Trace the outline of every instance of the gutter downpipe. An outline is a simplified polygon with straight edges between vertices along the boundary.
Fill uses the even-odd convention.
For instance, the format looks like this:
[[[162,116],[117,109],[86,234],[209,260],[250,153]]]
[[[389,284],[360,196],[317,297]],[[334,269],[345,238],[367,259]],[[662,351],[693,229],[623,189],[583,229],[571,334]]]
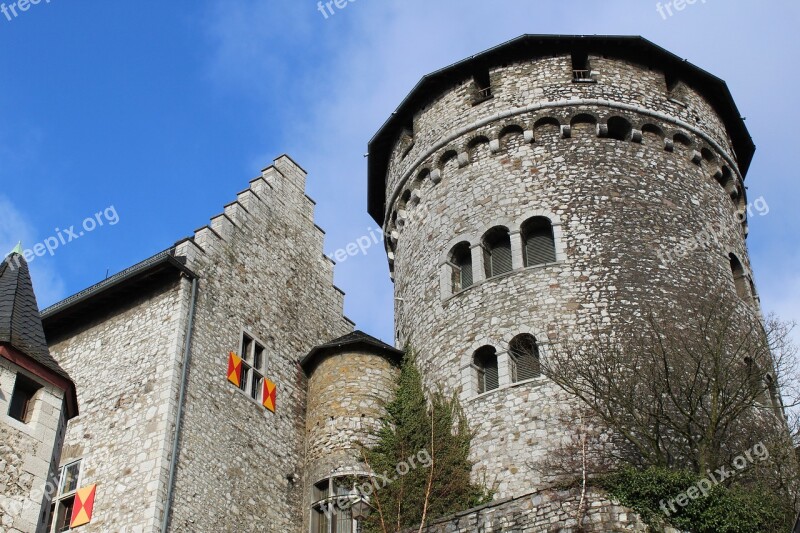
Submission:
[[[174,485],[177,466],[177,462],[182,423],[183,409],[186,394],[188,370],[190,365],[191,355],[191,344],[195,312],[196,308],[198,280],[195,276],[192,280],[191,302],[188,314],[183,359],[183,365],[175,425],[175,433],[169,469],[169,473],[166,500],[161,528],[161,533],[167,533],[170,521],[171,508],[174,490]]]

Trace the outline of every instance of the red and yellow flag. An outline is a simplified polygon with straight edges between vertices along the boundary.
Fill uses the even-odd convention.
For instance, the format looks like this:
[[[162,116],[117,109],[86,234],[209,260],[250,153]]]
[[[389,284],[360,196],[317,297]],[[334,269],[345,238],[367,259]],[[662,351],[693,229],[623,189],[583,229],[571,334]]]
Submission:
[[[267,409],[274,413],[276,409],[276,386],[273,382],[266,378],[263,378],[263,396],[262,405]]]
[[[91,522],[96,491],[96,485],[91,485],[78,490],[75,495],[74,505],[71,518],[70,528],[75,528],[87,524]]]
[[[234,352],[230,352],[229,356],[227,378],[230,382],[239,387],[241,386],[242,363],[242,359],[235,354]]]

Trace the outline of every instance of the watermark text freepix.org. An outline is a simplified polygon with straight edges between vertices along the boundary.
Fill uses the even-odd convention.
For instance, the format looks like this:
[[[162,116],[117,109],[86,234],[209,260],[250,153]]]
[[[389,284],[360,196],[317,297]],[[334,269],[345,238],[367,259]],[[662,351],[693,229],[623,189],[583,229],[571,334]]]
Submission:
[[[670,0],[663,3],[659,1],[656,5],[656,9],[665,21],[666,20],[674,15],[673,9],[677,12],[681,12],[689,5],[694,5],[699,1],[704,4],[708,1],[706,0]]]
[[[383,233],[380,229],[368,228],[368,234],[362,236],[351,242],[344,247],[336,250],[328,255],[328,257],[338,263],[346,261],[349,257],[353,257],[359,254],[366,255],[368,251],[371,247],[380,243]]]
[[[667,500],[660,500],[659,505],[661,510],[667,517],[678,512],[676,505],[681,508],[687,506],[691,501],[707,496],[713,487],[733,477],[753,463],[766,461],[769,457],[769,451],[763,443],[759,443],[733,459],[731,466],[723,466],[717,469],[713,473],[709,470],[706,477],[697,482],[686,490],[675,497]]]
[[[349,494],[339,495],[321,506],[322,511],[329,519],[338,512],[345,511],[361,501],[370,501],[370,497],[378,490],[384,488],[395,481],[420,467],[429,469],[433,464],[433,459],[427,449],[423,449],[396,465],[394,473],[385,472],[381,473],[376,473],[358,486],[354,485],[353,489]]]
[[[26,12],[30,9],[31,5],[37,5],[43,1],[48,4],[52,1],[50,0],[18,0],[8,4],[4,3],[0,4],[0,12],[6,17],[7,21],[11,21],[19,16],[20,13]]]
[[[658,252],[658,255],[661,261],[665,266],[669,266],[681,260],[691,253],[700,248],[723,240],[722,232],[707,228],[684,240],[670,250]],[[755,207],[755,212],[760,216],[767,216],[770,212],[770,208],[765,198],[761,196],[753,202],[747,205],[746,209],[736,215],[737,219],[741,223],[753,216]]]
[[[54,228],[55,235],[50,236],[30,248],[23,250],[21,255],[27,263],[31,263],[37,257],[41,257],[47,254],[53,256],[58,248],[78,239],[100,227],[104,226],[106,222],[111,226],[116,225],[119,221],[119,216],[114,206],[112,205],[96,213],[91,217],[85,218],[78,229],[74,224],[64,229]],[[18,268],[21,258],[17,257],[10,262],[11,268]]]
[[[336,14],[337,10],[341,10],[347,7],[351,3],[355,2],[357,0],[330,0],[326,1],[318,1],[318,9],[323,15],[326,20],[331,16]]]

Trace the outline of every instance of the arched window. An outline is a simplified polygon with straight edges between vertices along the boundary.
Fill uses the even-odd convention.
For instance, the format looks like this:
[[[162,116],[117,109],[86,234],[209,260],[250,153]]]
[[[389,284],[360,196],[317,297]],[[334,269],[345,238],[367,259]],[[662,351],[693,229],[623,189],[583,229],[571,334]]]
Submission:
[[[513,381],[522,381],[535,378],[541,375],[539,347],[535,337],[529,334],[521,334],[512,339],[509,345],[509,354],[515,369]]]
[[[555,243],[552,225],[549,219],[542,217],[535,217],[525,222],[522,226],[521,231],[523,242],[523,255],[525,268],[526,267],[551,263],[556,261]]]
[[[503,227],[496,227],[488,231],[483,239],[484,259],[486,279],[512,271],[512,260],[510,236],[507,228]]]
[[[449,262],[451,270],[451,289],[453,294],[470,287],[473,283],[473,269],[470,244],[467,242],[462,242],[455,246],[451,252]]]
[[[737,257],[737,256],[731,253],[729,256],[730,258],[730,264],[735,285],[738,296],[746,301],[750,301],[749,286],[749,282],[742,264]]]
[[[478,389],[479,394],[497,389],[499,386],[498,361],[496,349],[490,346],[484,346],[476,351],[473,356],[473,365],[477,373]]]

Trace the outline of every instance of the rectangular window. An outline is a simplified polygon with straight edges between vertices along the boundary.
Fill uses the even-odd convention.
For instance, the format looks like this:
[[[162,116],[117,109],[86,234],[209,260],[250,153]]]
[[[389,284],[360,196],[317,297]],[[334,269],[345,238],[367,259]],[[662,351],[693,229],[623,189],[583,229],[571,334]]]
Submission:
[[[572,53],[573,82],[594,82],[592,76],[587,53]]]
[[[80,472],[80,462],[75,462],[64,467],[62,474],[61,486],[60,489],[62,494],[69,494],[75,492],[78,488],[78,480]]]
[[[55,527],[55,532],[65,532],[70,530],[70,525],[72,513],[74,506],[74,496],[64,499],[59,502]]]
[[[490,75],[487,69],[476,74],[473,79],[473,95],[472,102],[474,106],[485,101],[493,97]]]
[[[72,514],[75,501],[75,493],[79,487],[81,472],[81,461],[76,461],[63,466],[60,470],[60,474],[58,487],[58,491],[51,506],[46,528],[44,531],[48,533],[56,533],[69,531]]]
[[[25,423],[29,423],[32,414],[35,394],[43,387],[39,383],[21,374],[17,374],[14,388],[9,406],[8,415],[9,416],[21,422]]]
[[[246,333],[243,333],[241,346],[242,368],[240,385],[240,389],[246,393],[254,400],[260,401],[267,361],[265,348],[263,344]]]

